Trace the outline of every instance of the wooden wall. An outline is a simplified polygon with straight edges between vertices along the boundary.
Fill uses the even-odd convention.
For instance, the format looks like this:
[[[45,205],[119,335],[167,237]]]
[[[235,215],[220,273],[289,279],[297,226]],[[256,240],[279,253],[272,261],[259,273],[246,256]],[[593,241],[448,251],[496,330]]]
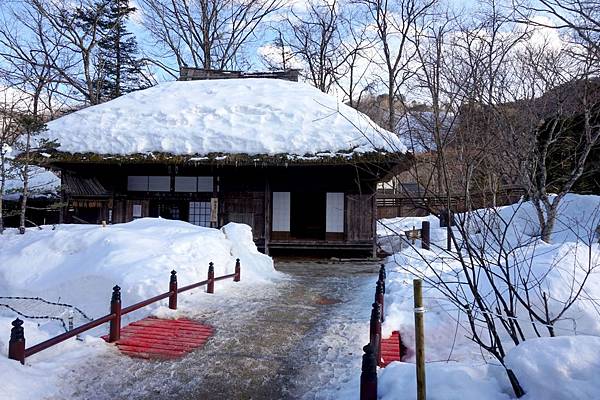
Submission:
[[[377,177],[370,175],[367,168],[358,168],[352,165],[324,166],[263,167],[259,166],[197,166],[189,165],[179,166],[154,164],[146,165],[100,165],[77,164],[64,167],[72,173],[96,177],[106,189],[113,193],[113,223],[132,221],[132,204],[142,204],[142,216],[149,216],[150,202],[154,200],[209,201],[211,197],[217,197],[219,201],[218,226],[231,222],[248,223],[252,225],[254,238],[257,243],[263,243],[270,240],[271,209],[272,191],[282,192],[325,193],[330,192],[344,193],[344,233],[326,234],[326,241],[343,243],[360,242],[364,244],[374,240],[375,196]],[[215,184],[214,193],[136,192],[127,192],[127,178],[134,175],[179,176],[213,176]],[[281,237],[275,233],[271,239],[278,240],[295,240],[288,235]]]

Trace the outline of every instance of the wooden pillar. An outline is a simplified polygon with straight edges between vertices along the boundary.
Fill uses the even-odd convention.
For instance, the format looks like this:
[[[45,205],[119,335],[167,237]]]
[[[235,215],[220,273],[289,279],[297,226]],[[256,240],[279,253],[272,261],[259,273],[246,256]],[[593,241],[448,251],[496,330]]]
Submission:
[[[431,249],[430,248],[430,222],[428,221],[422,221],[421,232],[421,248],[427,250]]]
[[[215,284],[214,275],[214,267],[213,262],[209,262],[208,275],[207,281],[208,279],[207,288],[207,293],[211,293],[210,294],[214,293],[214,282]]]
[[[109,335],[109,343],[112,343],[120,339],[121,317],[121,295],[119,286],[114,286],[112,295],[111,300],[110,313],[116,315],[110,320]]]
[[[12,322],[12,326],[10,338],[9,343],[9,351],[8,358],[18,361],[22,364],[24,364],[25,356],[25,339],[23,326],[23,321],[18,318]]]
[[[425,350],[424,327],[424,310],[422,294],[422,283],[421,279],[413,279],[414,295],[414,307],[415,329],[415,342],[416,364],[417,390],[417,400],[426,400],[426,389],[425,366]]]
[[[377,194],[377,186],[375,183],[375,189],[374,193],[372,197],[372,225],[373,229],[372,236],[372,257],[375,258],[377,257],[377,200],[376,202]]]
[[[360,400],[377,400],[377,362],[373,345],[370,343],[363,347],[364,354],[362,360],[362,365],[360,383]]]
[[[239,282],[241,278],[241,273],[240,258],[236,259],[235,270],[234,282]]]
[[[173,310],[177,310],[177,293],[178,287],[176,271],[172,270],[171,272],[169,286],[169,290],[171,293],[169,297],[169,308]]]
[[[265,179],[264,208],[265,219],[264,228],[264,241],[265,239],[264,250],[266,255],[269,255],[269,247],[271,236],[272,223],[271,196],[271,192],[270,183],[268,177]]]

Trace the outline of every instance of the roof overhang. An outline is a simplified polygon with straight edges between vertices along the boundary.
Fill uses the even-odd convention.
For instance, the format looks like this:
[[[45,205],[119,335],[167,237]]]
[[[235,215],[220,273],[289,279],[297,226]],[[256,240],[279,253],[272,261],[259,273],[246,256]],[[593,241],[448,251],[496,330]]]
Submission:
[[[322,153],[314,155],[297,155],[283,154],[269,155],[265,154],[259,155],[213,153],[206,155],[178,155],[162,153],[152,153],[121,155],[106,155],[91,153],[69,153],[54,150],[44,152],[40,152],[32,154],[32,162],[48,168],[59,169],[66,169],[70,166],[79,164],[98,165],[114,165],[123,166],[141,164],[183,165],[196,166],[235,167],[292,167],[315,166],[356,166],[360,165],[362,169],[368,169],[381,181],[410,168],[414,162],[414,156],[410,153],[375,152],[363,153],[350,152],[346,153]]]

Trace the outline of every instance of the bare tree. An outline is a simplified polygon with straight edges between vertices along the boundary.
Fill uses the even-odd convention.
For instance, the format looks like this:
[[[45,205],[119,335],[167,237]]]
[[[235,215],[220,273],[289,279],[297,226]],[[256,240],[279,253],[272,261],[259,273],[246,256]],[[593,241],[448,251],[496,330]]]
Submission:
[[[558,65],[556,57],[535,60],[529,67],[531,73],[552,93],[544,98],[553,103],[541,105],[539,101],[531,102],[533,109],[531,115],[536,116],[539,123],[532,129],[536,139],[527,167],[527,187],[536,207],[542,239],[550,243],[557,213],[561,201],[583,175],[588,158],[595,147],[600,144],[600,100],[597,77],[600,70],[600,8],[596,2],[577,0],[541,0],[537,3],[525,4],[520,10],[522,23],[534,26],[553,29],[562,33],[565,38],[571,38],[571,46],[563,50],[560,55],[568,60],[568,65]],[[568,160],[569,166],[559,183],[549,181],[549,170],[552,153],[569,134],[577,142]],[[528,12],[549,16],[549,21],[545,22],[529,17]],[[581,133],[574,138],[572,134],[573,129]],[[555,193],[555,198],[549,194],[549,190]]]
[[[244,47],[259,34],[258,28],[266,18],[280,9],[283,3],[281,0],[234,0],[230,1],[212,0],[140,0],[139,5],[144,14],[144,24],[152,36],[156,45],[163,50],[163,54],[156,54],[160,58],[173,57],[178,67],[190,66],[208,69],[227,69],[236,68],[240,63]],[[178,73],[161,59],[155,63],[167,72],[176,77]]]
[[[9,153],[14,145],[17,133],[16,127],[17,123],[16,119],[19,114],[19,110],[22,109],[21,96],[16,96],[17,91],[13,91],[9,88],[4,88],[2,95],[2,101],[0,104],[0,235],[4,230],[4,208],[3,201],[6,193],[7,183],[9,179],[14,178],[14,172],[12,166],[9,161]]]
[[[372,22],[376,28],[377,41],[376,46],[380,47],[383,67],[385,73],[382,80],[387,90],[388,101],[387,130],[396,131],[396,103],[400,97],[400,90],[407,81],[414,76],[414,70],[411,66],[411,62],[416,58],[416,50],[412,40],[415,32],[419,32],[421,28],[418,24],[423,17],[432,12],[438,1],[434,0],[397,0],[393,1],[383,0],[362,0],[358,2],[363,4],[370,16]]]
[[[323,92],[328,93],[339,78],[347,72],[341,69],[347,54],[342,44],[345,28],[345,22],[340,14],[340,3],[336,0],[330,2],[322,0],[310,0],[307,5],[308,10],[300,14],[293,11],[287,19],[284,27],[285,31],[281,36],[285,45],[291,52],[304,66],[304,76],[311,84]]]

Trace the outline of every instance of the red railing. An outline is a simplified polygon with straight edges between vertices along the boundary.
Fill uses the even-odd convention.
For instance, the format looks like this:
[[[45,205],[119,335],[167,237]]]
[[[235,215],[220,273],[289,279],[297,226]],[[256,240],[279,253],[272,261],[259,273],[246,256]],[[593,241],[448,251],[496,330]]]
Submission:
[[[121,309],[121,295],[119,286],[113,287],[109,314],[78,327],[74,329],[28,348],[25,347],[25,341],[23,321],[18,318],[12,322],[11,336],[9,343],[9,358],[24,363],[26,358],[75,336],[106,323],[110,322],[108,341],[112,343],[119,340],[120,336],[121,318],[122,316],[161,300],[169,298],[169,309],[177,309],[177,294],[202,286],[207,285],[207,293],[214,293],[214,282],[230,278],[239,283],[241,276],[240,259],[236,259],[235,273],[215,278],[213,262],[209,262],[208,279],[178,289],[176,271],[171,271],[169,286],[169,291]]]
[[[368,344],[363,347],[363,352],[360,385],[360,400],[377,400],[377,367],[381,365],[381,325],[384,320],[384,301],[386,273],[384,265],[381,265],[376,286],[375,297],[371,312],[370,323],[370,339]]]

